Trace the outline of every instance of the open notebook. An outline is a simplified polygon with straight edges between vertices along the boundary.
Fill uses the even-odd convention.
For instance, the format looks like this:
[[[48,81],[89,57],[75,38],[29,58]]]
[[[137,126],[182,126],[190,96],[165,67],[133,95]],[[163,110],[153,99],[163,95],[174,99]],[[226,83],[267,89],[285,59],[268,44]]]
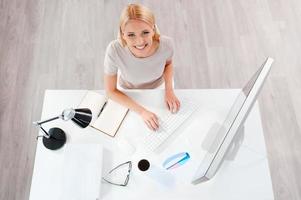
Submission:
[[[92,114],[92,119],[90,125],[92,127],[112,137],[114,137],[116,134],[126,115],[129,109],[112,100],[107,98],[106,96],[92,91],[88,91],[82,100],[79,106],[77,107],[82,108],[88,108],[91,110]]]

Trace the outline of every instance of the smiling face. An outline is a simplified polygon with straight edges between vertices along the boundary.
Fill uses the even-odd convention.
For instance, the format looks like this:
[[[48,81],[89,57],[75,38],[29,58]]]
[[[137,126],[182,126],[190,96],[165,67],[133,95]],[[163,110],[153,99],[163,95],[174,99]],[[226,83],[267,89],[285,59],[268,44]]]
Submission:
[[[122,38],[125,40],[128,47],[131,52],[137,57],[147,57],[152,54],[154,44],[153,43],[154,30],[152,26],[145,22],[140,20],[129,20],[125,25],[123,28],[122,33]]]

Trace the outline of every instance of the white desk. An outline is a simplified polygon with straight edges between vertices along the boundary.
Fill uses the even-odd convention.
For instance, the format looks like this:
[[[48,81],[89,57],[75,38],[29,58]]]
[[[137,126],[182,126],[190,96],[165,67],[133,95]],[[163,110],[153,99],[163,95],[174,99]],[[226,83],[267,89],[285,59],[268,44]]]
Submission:
[[[48,129],[55,126],[63,129],[67,135],[67,143],[99,143],[104,146],[103,173],[115,166],[127,160],[133,160],[133,168],[128,186],[120,187],[102,183],[101,199],[191,199],[209,199],[213,200],[224,199],[238,200],[245,199],[274,199],[260,117],[258,105],[255,105],[245,124],[245,130],[244,139],[240,149],[233,160],[228,160],[224,162],[214,178],[207,182],[196,185],[190,184],[191,178],[206,152],[202,147],[207,134],[214,121],[222,122],[240,90],[235,89],[211,90],[176,90],[178,97],[188,96],[199,102],[200,108],[189,121],[190,126],[179,129],[180,134],[169,144],[168,148],[159,154],[150,154],[143,151],[138,147],[133,155],[128,154],[119,143],[126,138],[136,145],[136,138],[146,130],[146,128],[141,118],[133,112],[129,112],[116,137],[111,138],[91,128],[81,129],[70,121],[66,122],[59,120],[45,124],[43,128]],[[48,192],[48,185],[52,186],[51,190],[59,190],[60,184],[59,172],[63,171],[56,161],[62,159],[64,152],[64,147],[56,151],[47,150],[39,139],[37,146],[36,155],[31,188],[30,199],[58,199],[58,197]],[[82,90],[46,90],[41,120],[60,114],[64,108],[76,107],[86,92]],[[134,99],[156,112],[165,105],[163,101],[163,90],[147,90],[145,91],[132,91],[127,93]],[[162,162],[169,156],[181,151],[188,151],[192,158],[182,167],[166,172],[161,167]],[[152,175],[141,172],[137,169],[137,161],[143,158],[150,160],[161,181]]]

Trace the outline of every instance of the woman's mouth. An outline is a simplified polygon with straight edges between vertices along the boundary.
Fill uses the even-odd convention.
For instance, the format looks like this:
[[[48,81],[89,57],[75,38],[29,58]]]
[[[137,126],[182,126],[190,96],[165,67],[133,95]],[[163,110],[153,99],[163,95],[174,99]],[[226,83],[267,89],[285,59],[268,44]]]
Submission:
[[[134,46],[135,48],[139,50],[143,50],[148,44],[143,44],[145,45],[140,45]]]

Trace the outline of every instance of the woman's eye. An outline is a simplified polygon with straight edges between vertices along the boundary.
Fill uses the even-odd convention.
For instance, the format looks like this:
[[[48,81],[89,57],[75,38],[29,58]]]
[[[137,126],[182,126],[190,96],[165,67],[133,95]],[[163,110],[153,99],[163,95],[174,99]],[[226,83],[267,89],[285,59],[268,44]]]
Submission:
[[[142,33],[145,35],[150,34],[148,33],[150,32],[146,31]]]
[[[132,34],[128,34],[128,37],[134,37],[136,35]]]

